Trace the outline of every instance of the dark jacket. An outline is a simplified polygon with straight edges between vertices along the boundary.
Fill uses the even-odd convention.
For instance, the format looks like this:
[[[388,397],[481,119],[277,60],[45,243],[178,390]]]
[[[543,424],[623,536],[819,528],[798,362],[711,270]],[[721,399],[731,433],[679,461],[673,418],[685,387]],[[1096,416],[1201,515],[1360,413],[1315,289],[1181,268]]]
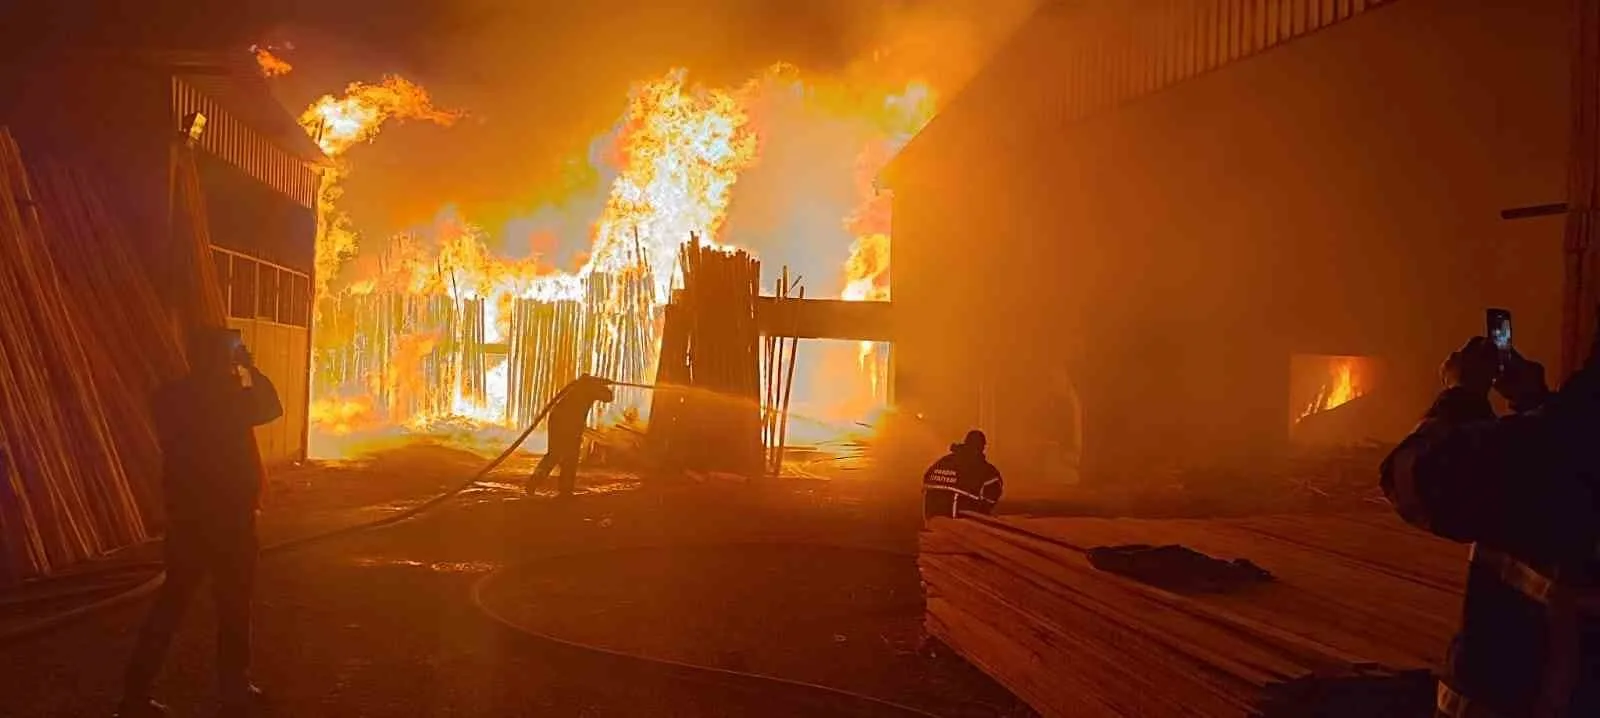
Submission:
[[[1549,716],[1544,707],[1555,706],[1567,716],[1600,716],[1600,618],[1575,606],[1595,590],[1600,530],[1595,491],[1600,473],[1600,408],[1595,391],[1600,370],[1589,368],[1541,405],[1496,418],[1485,396],[1454,388],[1441,393],[1419,426],[1382,464],[1382,488],[1407,522],[1454,541],[1474,544],[1460,630],[1450,649],[1440,692],[1441,715]]]
[[[235,516],[254,512],[260,488],[260,458],[252,433],[254,427],[269,423],[284,413],[273,383],[253,369],[249,388],[231,374],[208,376],[190,374],[160,387],[153,398],[154,421],[163,458],[163,485],[169,518],[177,520]]]
[[[926,516],[955,516],[961,511],[974,511],[988,514],[1000,498],[1003,491],[1003,480],[998,469],[989,463],[982,452],[960,445],[954,445],[951,452],[934,463],[924,474],[923,483]]]
[[[595,378],[585,378],[577,381],[557,403],[551,410],[548,428],[551,438],[566,437],[572,440],[581,439],[582,433],[587,424],[588,415],[594,403],[614,401],[614,391],[605,381]]]

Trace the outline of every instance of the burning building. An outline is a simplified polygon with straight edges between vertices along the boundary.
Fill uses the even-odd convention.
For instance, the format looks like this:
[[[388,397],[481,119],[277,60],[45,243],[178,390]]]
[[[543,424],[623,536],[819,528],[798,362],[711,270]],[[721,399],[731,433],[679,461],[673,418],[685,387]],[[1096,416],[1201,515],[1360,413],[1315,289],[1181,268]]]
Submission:
[[[13,372],[28,367],[38,386],[21,383],[0,410],[0,452],[8,490],[0,493],[0,524],[6,559],[0,578],[44,572],[143,538],[160,515],[158,464],[147,408],[150,390],[182,369],[173,325],[181,290],[195,282],[195,261],[212,261],[230,326],[241,331],[263,371],[273,377],[285,402],[285,418],[258,429],[258,443],[268,464],[297,460],[305,456],[310,326],[319,149],[269,95],[252,55],[50,46],[0,69],[0,123],[20,149],[20,161],[9,169],[17,208],[13,251],[31,251],[31,283],[15,301],[28,305],[59,304],[57,318],[8,327]],[[82,424],[46,427],[56,440],[28,428],[56,412]],[[59,389],[66,382],[80,387],[77,395]]]
[[[1508,3],[1429,0],[1194,0],[1173,3],[1059,2],[1044,6],[889,167],[882,180],[893,190],[898,400],[952,436],[973,425],[989,431],[994,452],[1029,467],[1054,446],[1077,458],[1086,477],[1137,476],[1167,463],[1189,465],[1271,454],[1298,437],[1325,443],[1399,438],[1438,385],[1437,362],[1465,338],[1482,332],[1483,308],[1502,305],[1516,312],[1521,350],[1553,364],[1559,363],[1563,282],[1562,217],[1502,220],[1505,209],[1557,202],[1565,197],[1571,120],[1573,5],[1566,0]]]

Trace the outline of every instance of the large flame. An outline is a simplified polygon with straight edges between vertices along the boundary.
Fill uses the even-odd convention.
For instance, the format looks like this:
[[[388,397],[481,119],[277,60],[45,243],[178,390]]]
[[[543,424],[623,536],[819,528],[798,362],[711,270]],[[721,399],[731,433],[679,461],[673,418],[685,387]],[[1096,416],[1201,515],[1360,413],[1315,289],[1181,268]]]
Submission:
[[[374,139],[387,121],[417,119],[444,125],[452,124],[461,113],[436,108],[423,88],[403,78],[393,75],[384,77],[379,84],[351,83],[341,98],[325,95],[314,102],[300,117],[301,126],[331,159],[323,171],[318,193],[319,232],[315,249],[316,298],[319,307],[331,281],[338,275],[345,262],[358,252],[359,240],[349,218],[338,206],[349,169],[342,157],[352,146]]]
[[[263,77],[276,77],[288,74],[293,70],[293,66],[274,52],[274,48],[267,46],[252,46],[250,49],[256,60],[259,71]]]
[[[886,96],[883,108],[888,134],[881,141],[865,147],[857,162],[856,186],[862,203],[846,221],[847,227],[855,239],[844,267],[845,286],[840,298],[852,301],[890,301],[890,250],[892,195],[877,188],[875,179],[905,144],[931,120],[935,111],[934,94],[925,84],[913,83],[903,93]],[[870,402],[883,402],[887,397],[887,346],[872,342],[861,342],[858,351],[858,366],[869,382]]]
[[[1334,357],[1329,360],[1329,376],[1316,395],[1300,415],[1302,419],[1313,414],[1331,410],[1363,396],[1366,391],[1357,370],[1358,359],[1353,357]]]
[[[342,97],[324,96],[304,112],[300,122],[335,162],[322,191],[323,225],[317,248],[318,317],[356,317],[319,324],[318,357],[312,416],[315,432],[335,437],[382,427],[422,430],[461,418],[492,424],[506,423],[509,363],[504,354],[485,355],[484,365],[468,372],[459,365],[460,326],[447,331],[398,318],[383,326],[361,324],[361,298],[405,297],[409,307],[435,306],[440,300],[481,324],[483,347],[507,345],[513,308],[526,301],[583,306],[585,332],[594,332],[593,355],[576,358],[579,369],[642,382],[653,381],[660,315],[675,280],[677,252],[693,235],[714,245],[719,241],[741,173],[760,161],[762,128],[750,112],[760,94],[778,88],[806,92],[807,101],[840,115],[863,118],[876,139],[862,146],[856,163],[855,206],[835,215],[854,239],[838,291],[847,300],[888,300],[889,196],[874,189],[872,179],[933,113],[932,93],[924,84],[858,85],[841,81],[804,84],[793,67],[778,66],[740,87],[721,90],[690,85],[682,69],[634,86],[621,119],[601,141],[601,171],[612,178],[590,228],[586,258],[561,273],[541,251],[513,258],[491,252],[488,232],[448,206],[428,225],[363,246],[337,204],[348,165],[341,160],[351,148],[374,139],[387,120],[417,119],[448,126],[460,113],[438,109],[420,86],[395,76],[374,85],[354,83]],[[868,343],[855,370],[872,382],[871,394],[881,399],[882,364],[866,360],[883,349]],[[648,405],[646,394],[620,395],[611,418],[636,415]],[[388,363],[378,371],[361,364],[360,354],[380,348]]]
[[[583,272],[614,271],[645,263],[656,276],[656,303],[666,303],[678,249],[692,234],[707,238],[715,238],[726,217],[730,193],[740,173],[755,159],[757,142],[737,96],[727,91],[686,88],[684,70],[675,70],[664,78],[636,87],[618,134],[615,153],[621,174],[612,184],[603,215],[596,226],[593,253]]]

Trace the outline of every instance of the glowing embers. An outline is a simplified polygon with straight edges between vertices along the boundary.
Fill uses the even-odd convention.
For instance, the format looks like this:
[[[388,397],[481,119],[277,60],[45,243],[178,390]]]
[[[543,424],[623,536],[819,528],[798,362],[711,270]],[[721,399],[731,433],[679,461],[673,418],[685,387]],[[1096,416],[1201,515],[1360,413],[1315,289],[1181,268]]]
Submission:
[[[1381,370],[1381,363],[1373,357],[1334,355],[1293,355],[1290,360],[1289,427],[1293,438],[1321,443],[1359,440],[1366,429],[1364,416],[1371,395],[1378,386]]]

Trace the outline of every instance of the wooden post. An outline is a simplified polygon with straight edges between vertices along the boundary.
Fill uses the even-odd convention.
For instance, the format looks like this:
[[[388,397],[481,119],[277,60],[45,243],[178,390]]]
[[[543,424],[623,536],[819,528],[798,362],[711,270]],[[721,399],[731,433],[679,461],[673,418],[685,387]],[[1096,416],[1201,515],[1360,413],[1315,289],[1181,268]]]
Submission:
[[[1597,348],[1596,322],[1600,320],[1596,310],[1600,307],[1600,211],[1600,0],[1573,0],[1575,35],[1574,39],[1571,155],[1569,161],[1568,213],[1565,232],[1566,264],[1565,309],[1563,327],[1563,370],[1568,376],[1588,362]]]

